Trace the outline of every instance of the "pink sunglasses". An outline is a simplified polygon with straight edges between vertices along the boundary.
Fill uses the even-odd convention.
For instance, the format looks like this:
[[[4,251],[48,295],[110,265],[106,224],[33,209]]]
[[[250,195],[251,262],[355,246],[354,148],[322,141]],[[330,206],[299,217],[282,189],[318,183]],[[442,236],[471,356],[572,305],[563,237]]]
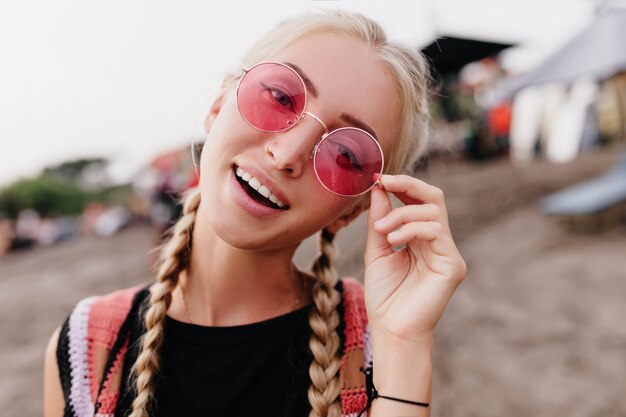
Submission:
[[[325,124],[315,115],[306,111],[307,91],[304,80],[294,68],[286,64],[274,62],[264,62],[244,71],[237,88],[237,103],[240,114],[249,125],[263,132],[282,132],[294,127],[306,114],[322,124],[325,132],[312,151],[310,157],[313,161],[315,173],[321,184],[329,191],[339,196],[354,197],[366,193],[376,184],[376,180],[383,170],[384,162],[383,152],[378,142],[370,133],[355,127],[344,127],[329,131]]]

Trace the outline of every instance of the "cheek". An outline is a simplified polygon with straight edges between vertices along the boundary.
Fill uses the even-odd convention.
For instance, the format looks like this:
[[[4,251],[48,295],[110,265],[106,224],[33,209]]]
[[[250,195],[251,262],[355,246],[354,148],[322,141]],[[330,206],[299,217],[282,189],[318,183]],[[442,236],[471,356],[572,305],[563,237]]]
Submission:
[[[201,158],[201,170],[209,171],[216,167],[221,167],[225,164],[229,163],[233,156],[261,142],[259,138],[259,132],[253,129],[245,123],[239,114],[234,101],[228,100],[224,104],[219,114],[214,120],[206,137]]]
[[[315,223],[319,229],[332,223],[344,213],[347,212],[351,202],[341,197],[330,194],[327,190],[323,189],[323,191],[316,193],[314,197],[310,199],[309,207],[307,211],[308,217],[312,223]]]
[[[221,145],[227,145],[232,142],[234,138],[240,138],[253,134],[257,131],[252,129],[242,118],[237,108],[236,97],[232,92],[224,102],[215,118],[208,128],[206,144],[212,146],[216,144]],[[224,144],[223,141],[228,141],[229,143]]]

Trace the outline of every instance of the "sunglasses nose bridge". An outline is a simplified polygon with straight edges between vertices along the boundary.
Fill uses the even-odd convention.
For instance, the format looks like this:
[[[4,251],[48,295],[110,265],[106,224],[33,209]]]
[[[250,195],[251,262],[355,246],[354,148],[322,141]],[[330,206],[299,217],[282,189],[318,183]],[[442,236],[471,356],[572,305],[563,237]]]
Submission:
[[[330,133],[327,127],[323,121],[318,117],[312,113],[308,112],[304,112],[303,115],[306,115],[312,118],[318,122],[323,128],[326,134]]]
[[[302,116],[308,116],[312,118],[318,122],[323,128],[324,129],[324,133],[319,140],[317,140],[315,144],[311,150],[309,154],[309,159],[311,159],[312,160],[319,147],[320,143],[324,140],[325,137],[329,135],[330,132],[324,122],[318,117],[312,113],[308,112],[304,112]]]
[[[328,129],[324,122],[318,117],[312,113],[304,111],[302,115],[301,120],[305,116],[309,116],[315,120],[321,125],[324,130],[324,134],[322,135],[320,139],[316,140],[315,144],[311,149],[309,153],[309,159],[313,159],[314,156],[319,146],[319,145],[322,141],[329,133]]]

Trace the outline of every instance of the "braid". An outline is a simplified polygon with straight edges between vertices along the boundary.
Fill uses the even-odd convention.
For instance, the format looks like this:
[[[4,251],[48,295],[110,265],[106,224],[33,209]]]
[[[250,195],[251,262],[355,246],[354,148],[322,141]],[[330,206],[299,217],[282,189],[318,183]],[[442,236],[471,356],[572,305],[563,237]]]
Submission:
[[[153,377],[158,373],[160,365],[159,359],[163,336],[163,323],[168,309],[172,300],[172,293],[178,282],[179,274],[188,267],[188,263],[191,247],[191,238],[197,211],[200,201],[200,193],[199,188],[190,189],[184,199],[183,214],[174,227],[173,235],[161,250],[157,282],[151,286],[151,296],[149,302],[149,306],[145,315],[145,324],[146,331],[142,337],[141,348],[130,375],[136,379],[136,388],[137,394],[133,402],[131,417],[146,417],[153,398]]]
[[[340,385],[338,373],[341,361],[339,352],[340,340],[337,330],[340,320],[337,308],[341,300],[340,294],[335,287],[338,280],[338,275],[333,265],[334,249],[333,240],[335,236],[323,228],[320,236],[319,245],[320,255],[313,265],[313,271],[317,279],[313,287],[313,298],[315,306],[309,316],[309,323],[312,329],[312,334],[309,345],[313,355],[313,360],[309,368],[309,373],[312,383],[308,391],[308,396],[312,409],[309,417],[340,417],[341,413],[340,392]]]

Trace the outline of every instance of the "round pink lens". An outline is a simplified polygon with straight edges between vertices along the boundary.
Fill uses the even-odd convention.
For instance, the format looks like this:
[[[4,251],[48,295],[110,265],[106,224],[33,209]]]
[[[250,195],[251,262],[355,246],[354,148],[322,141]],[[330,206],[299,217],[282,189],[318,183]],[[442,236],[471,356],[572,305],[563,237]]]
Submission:
[[[275,63],[262,63],[252,68],[245,73],[240,81],[237,91],[237,101],[240,113],[251,126],[264,131],[275,132],[286,130],[295,124],[302,115],[306,104],[306,91],[302,80],[296,72],[286,65]]]
[[[355,128],[341,128],[332,132],[321,141],[315,154],[314,161],[315,171],[320,181],[329,191],[342,196],[356,196],[369,190],[374,184],[375,174],[382,174],[383,164],[383,154],[376,140],[366,132]]]

